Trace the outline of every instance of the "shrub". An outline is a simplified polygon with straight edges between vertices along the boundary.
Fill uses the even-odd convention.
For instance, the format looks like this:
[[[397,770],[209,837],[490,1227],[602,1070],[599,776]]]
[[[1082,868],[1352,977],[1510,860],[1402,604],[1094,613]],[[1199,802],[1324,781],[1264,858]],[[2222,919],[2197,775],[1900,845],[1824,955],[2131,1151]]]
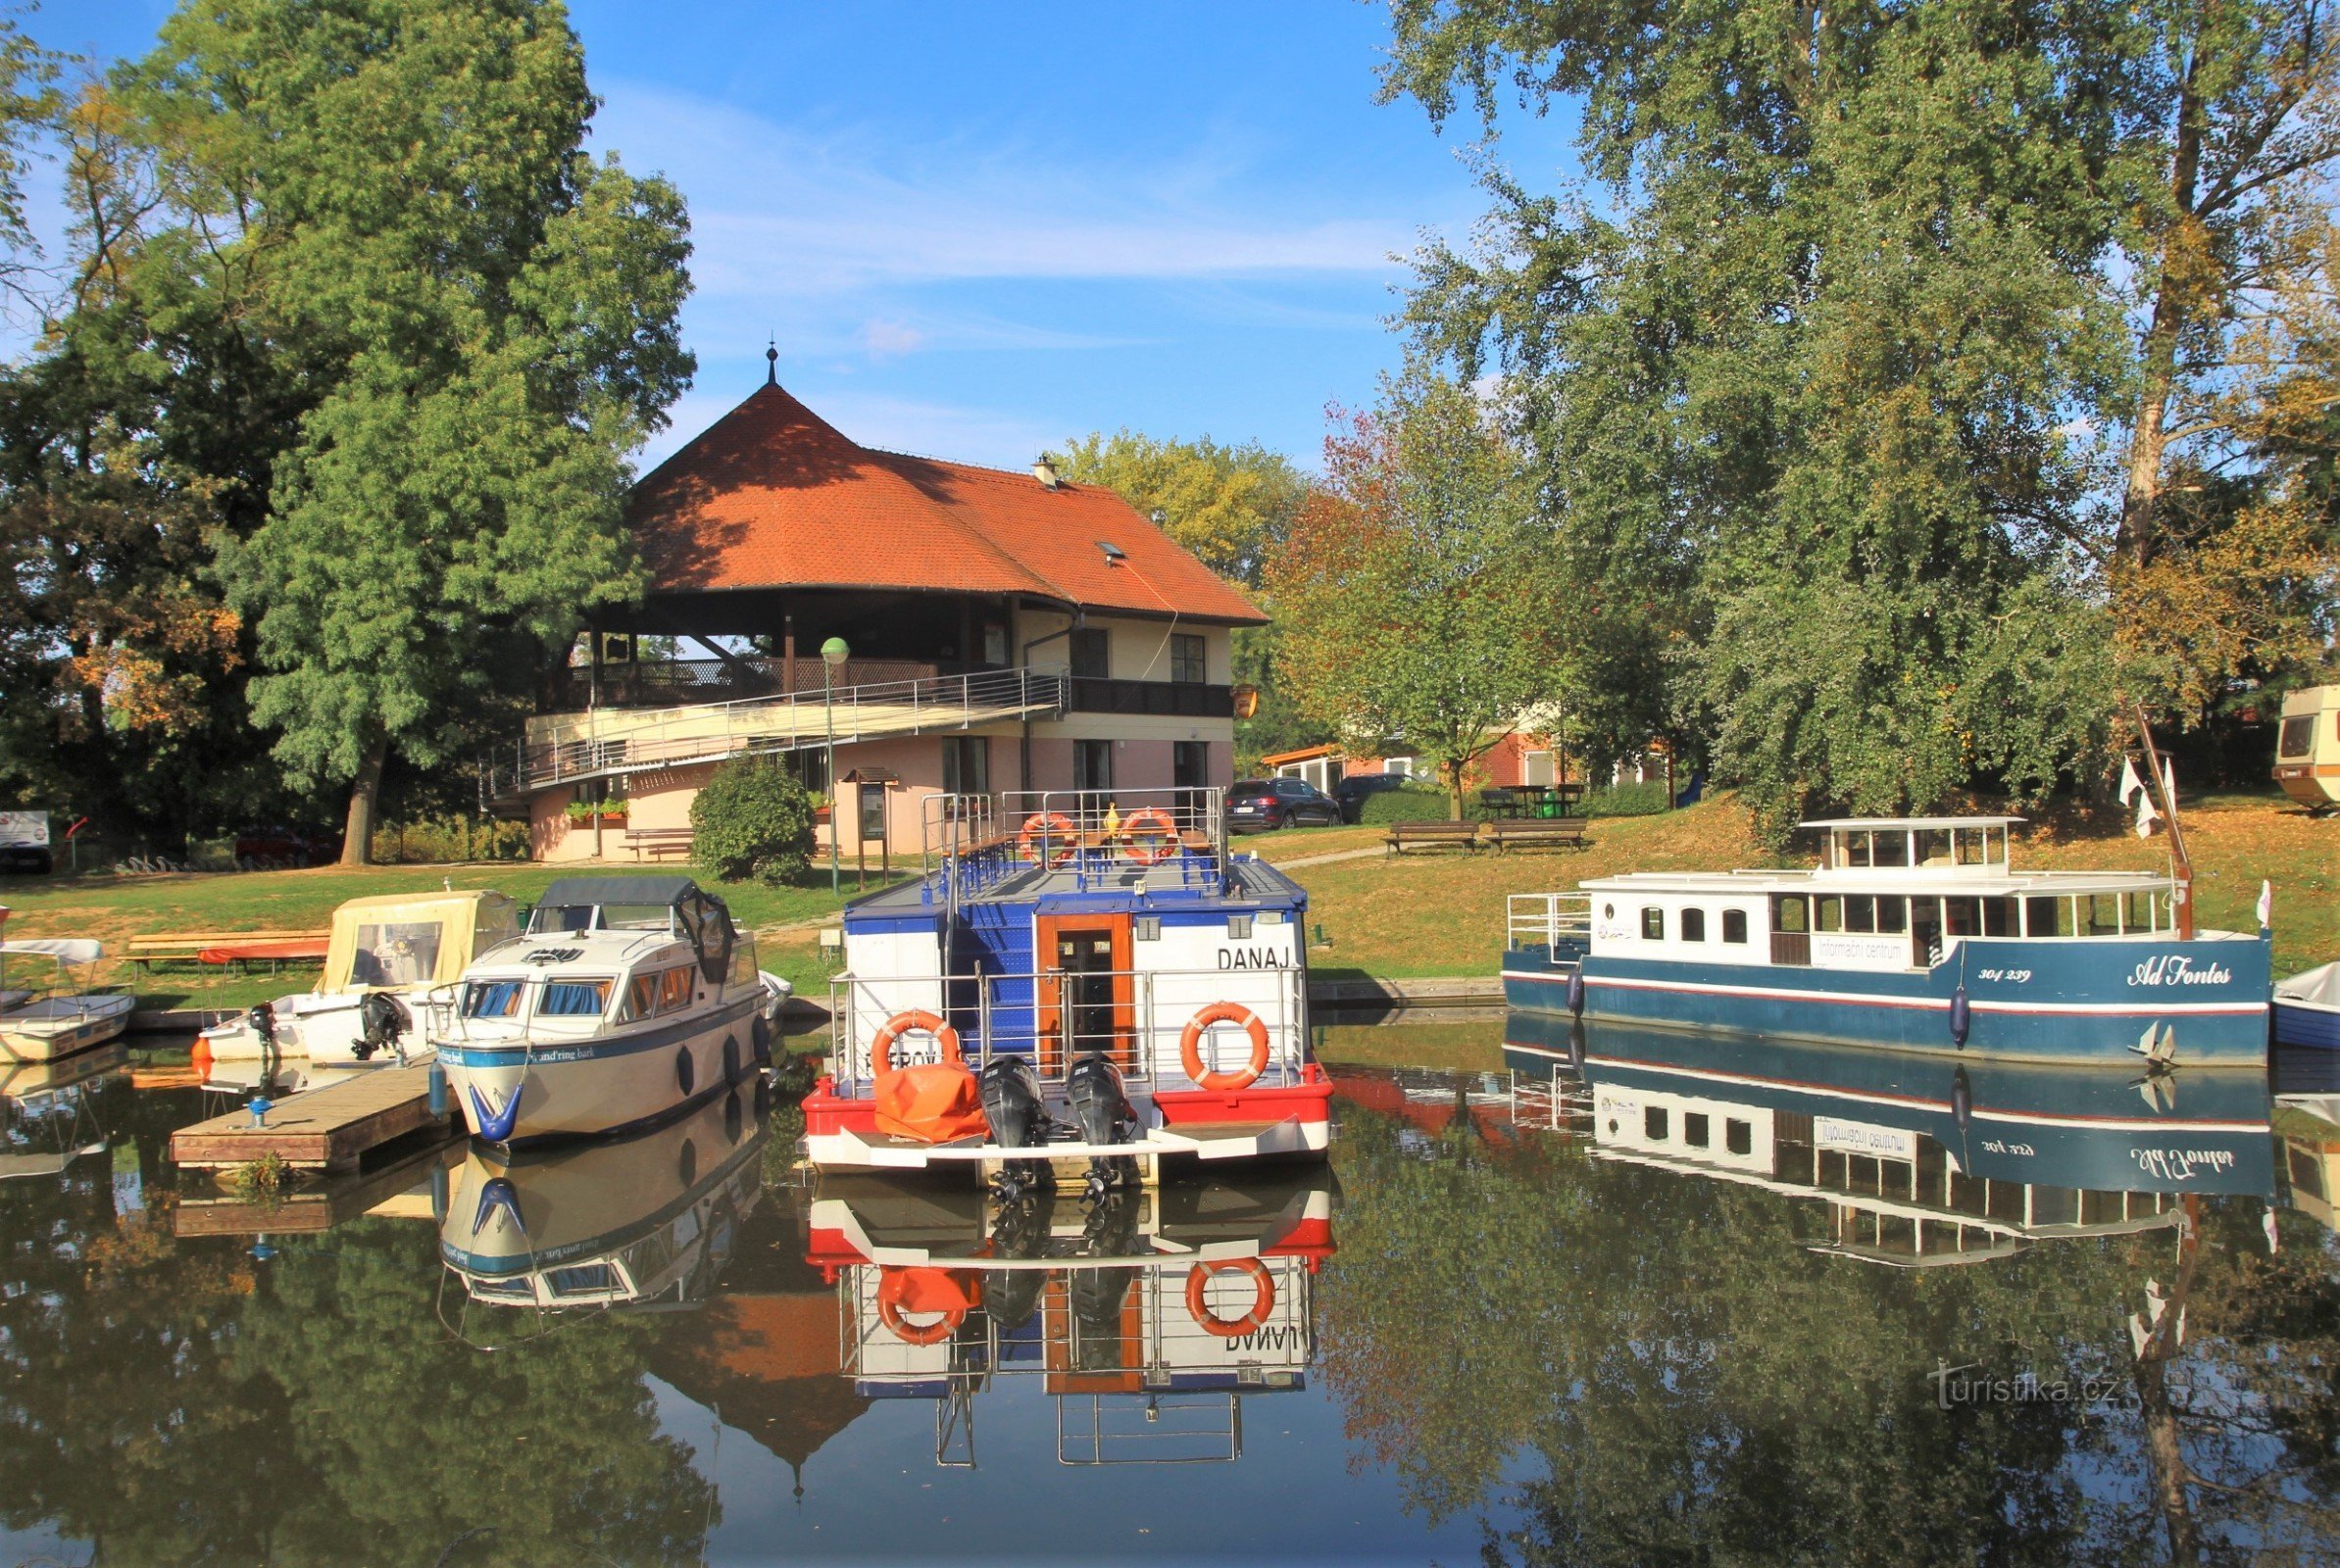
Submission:
[[[451,812],[445,816],[378,826],[372,837],[372,858],[374,863],[440,863],[474,860],[527,860],[531,850],[528,823],[500,819],[477,819]]]
[[[1614,788],[1589,791],[1575,808],[1576,813],[1589,817],[1654,814],[1668,809],[1667,787],[1662,779],[1643,783],[1621,784]]]
[[[722,881],[753,879],[782,885],[800,876],[809,865],[813,843],[814,801],[803,785],[774,759],[751,759],[720,766],[694,799],[690,814],[694,836],[694,860]]]
[[[1444,790],[1411,785],[1372,793],[1363,797],[1359,820],[1364,823],[1385,823],[1448,818],[1451,812],[1451,799]],[[1468,794],[1465,803],[1467,819],[1481,816],[1474,794]]]

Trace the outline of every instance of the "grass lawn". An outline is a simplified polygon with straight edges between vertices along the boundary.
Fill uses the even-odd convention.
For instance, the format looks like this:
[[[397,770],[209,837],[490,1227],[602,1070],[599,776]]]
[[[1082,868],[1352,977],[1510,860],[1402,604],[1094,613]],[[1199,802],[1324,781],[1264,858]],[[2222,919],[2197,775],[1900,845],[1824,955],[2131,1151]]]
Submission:
[[[7,929],[12,937],[95,937],[116,953],[130,936],[182,930],[323,929],[340,903],[362,896],[431,891],[445,886],[497,889],[528,905],[558,876],[594,873],[597,868],[482,862],[440,866],[414,865],[140,876],[106,874],[43,878],[0,877],[0,902],[13,909]],[[776,888],[755,883],[717,885],[740,926],[758,932],[761,961],[817,1000],[825,994],[826,976],[820,972],[816,929],[819,921],[835,914],[842,901],[830,894],[825,868],[795,884]],[[276,975],[242,975],[182,962],[152,971],[140,982],[144,1006],[238,1006],[306,989],[316,979],[316,966],[285,965]],[[850,868],[842,884],[848,900],[858,893]],[[772,929],[801,925],[801,932]],[[870,889],[883,885],[872,874]]]
[[[1329,940],[1311,949],[1314,973],[1409,977],[1493,974],[1504,938],[1507,894],[1572,889],[1581,879],[1635,870],[1718,870],[1774,863],[1809,864],[1807,857],[1775,858],[1759,846],[1737,802],[1726,795],[1669,814],[1596,819],[1584,850],[1468,854],[1429,850],[1296,868],[1290,874],[1311,893],[1310,923]],[[2187,803],[2184,823],[2197,875],[2198,919],[2204,927],[2255,930],[2254,906],[2263,877],[2275,887],[2275,972],[2281,976],[2340,956],[2340,820],[2315,821],[2274,795],[2228,795]],[[2066,869],[2166,869],[2167,838],[2138,841],[2117,812],[2088,820],[2074,813],[2058,813],[2016,841],[2016,864]],[[1364,829],[1264,835],[1263,843],[1308,837],[1326,841]]]

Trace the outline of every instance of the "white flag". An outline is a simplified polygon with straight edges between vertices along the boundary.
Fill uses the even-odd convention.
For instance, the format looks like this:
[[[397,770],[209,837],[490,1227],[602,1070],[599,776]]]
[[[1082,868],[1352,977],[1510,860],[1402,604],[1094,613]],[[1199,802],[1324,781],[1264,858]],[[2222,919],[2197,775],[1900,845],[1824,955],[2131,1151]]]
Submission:
[[[2151,836],[2157,822],[2161,820],[2161,813],[2155,808],[2150,793],[2139,798],[2135,828],[2136,835],[2141,839]]]
[[[2163,801],[2174,809],[2175,794],[2173,764],[2170,760],[2164,758],[2162,767]]]
[[[2272,905],[2271,881],[2263,880],[2262,890],[2257,901],[2257,912],[2258,922],[2263,931],[2270,929]]]
[[[2145,788],[2145,784],[2132,760],[2124,758],[2117,799],[2124,805],[2128,804],[2134,796]]]

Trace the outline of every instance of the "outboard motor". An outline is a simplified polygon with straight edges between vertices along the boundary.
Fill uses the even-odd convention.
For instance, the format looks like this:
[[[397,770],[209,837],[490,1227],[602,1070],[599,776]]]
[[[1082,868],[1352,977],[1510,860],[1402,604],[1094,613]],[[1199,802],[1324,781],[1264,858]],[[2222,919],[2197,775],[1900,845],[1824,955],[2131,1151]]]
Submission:
[[[994,1257],[1034,1259],[1041,1255],[1049,1236],[1048,1211],[1052,1200],[1038,1193],[1021,1192],[1004,1200],[989,1237]],[[984,1280],[984,1309],[1001,1331],[1012,1332],[1027,1322],[1037,1307],[1049,1278],[1048,1269],[989,1269]]]
[[[361,1033],[352,1053],[359,1061],[369,1060],[376,1052],[388,1050],[403,1054],[402,1038],[411,1023],[411,1016],[405,1006],[395,998],[385,993],[373,992],[365,996],[360,1004]]]
[[[1103,1053],[1089,1053],[1073,1063],[1067,1077],[1067,1097],[1085,1142],[1095,1145],[1126,1143],[1137,1128],[1136,1113],[1128,1102],[1120,1072]],[[1093,1155],[1084,1196],[1096,1202],[1112,1186],[1135,1179],[1135,1161]]]
[[[980,1101],[993,1143],[1009,1149],[1037,1148],[1047,1142],[1049,1130],[1037,1074],[1029,1059],[1020,1054],[1005,1054],[994,1056],[983,1069],[978,1082]],[[1044,1185],[1047,1167],[1043,1161],[1008,1161],[996,1183],[1003,1202],[1011,1202],[1028,1187]]]
[[[273,1054],[276,1051],[275,1022],[273,1008],[268,1003],[253,1004],[247,1013],[246,1022],[258,1038],[265,1054]]]

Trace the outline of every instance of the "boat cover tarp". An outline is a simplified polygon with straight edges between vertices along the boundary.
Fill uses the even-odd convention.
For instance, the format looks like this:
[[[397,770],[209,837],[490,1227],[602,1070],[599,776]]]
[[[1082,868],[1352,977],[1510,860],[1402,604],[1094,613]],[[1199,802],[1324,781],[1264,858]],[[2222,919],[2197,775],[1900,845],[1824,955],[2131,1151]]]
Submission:
[[[876,1131],[928,1144],[942,1144],[988,1132],[975,1077],[962,1063],[930,1063],[889,1069],[876,1077],[872,1086]]]
[[[96,962],[101,954],[101,945],[97,941],[85,939],[19,939],[0,943],[0,956],[17,955],[49,956],[64,964],[80,965]]]
[[[691,877],[674,873],[640,873],[561,878],[551,883],[537,901],[538,908],[553,908],[608,906],[672,906],[696,887]]]
[[[2324,964],[2275,983],[2274,991],[2280,999],[2307,1003],[2315,1005],[2340,1008],[2340,961]]]
[[[518,933],[517,908],[511,898],[495,891],[466,891],[373,896],[344,902],[333,913],[325,965],[318,989],[329,995],[356,987],[444,983],[458,980],[475,956]]]

